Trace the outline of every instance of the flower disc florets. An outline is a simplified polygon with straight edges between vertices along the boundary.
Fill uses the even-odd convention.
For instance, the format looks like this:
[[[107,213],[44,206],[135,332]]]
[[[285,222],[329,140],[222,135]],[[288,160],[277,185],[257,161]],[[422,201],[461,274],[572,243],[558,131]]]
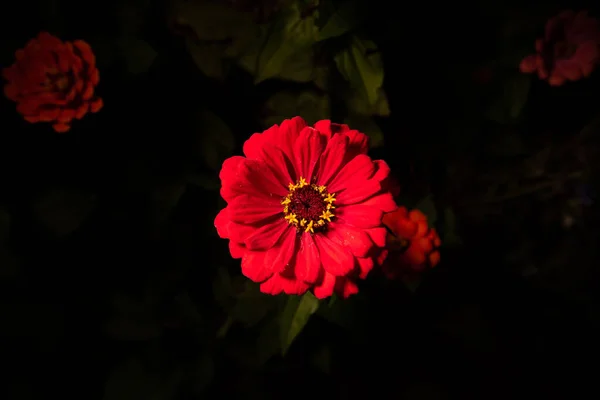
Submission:
[[[332,212],[335,207],[333,204],[336,201],[335,194],[328,193],[324,185],[309,184],[302,176],[297,183],[289,183],[289,194],[282,201],[284,213],[284,217],[288,223],[296,227],[298,232],[314,233],[316,229],[323,229],[326,225],[335,216]]]

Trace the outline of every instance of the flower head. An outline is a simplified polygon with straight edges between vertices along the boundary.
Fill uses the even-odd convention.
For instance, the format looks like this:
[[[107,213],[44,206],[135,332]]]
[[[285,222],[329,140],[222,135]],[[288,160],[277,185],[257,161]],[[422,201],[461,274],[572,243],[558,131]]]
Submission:
[[[441,244],[440,239],[435,229],[429,228],[427,218],[421,211],[415,209],[409,212],[405,207],[400,207],[396,210],[384,215],[383,221],[389,230],[388,235],[387,258],[383,264],[382,268],[387,277],[391,279],[410,276],[436,266],[440,260],[440,255],[438,249]]]
[[[588,16],[587,12],[583,11],[576,13],[570,10],[563,12],[549,20],[546,24],[544,37],[535,41],[536,53],[523,59],[520,65],[520,70],[525,73],[537,72],[540,79],[547,80],[553,86],[560,86],[567,81],[576,81],[584,77],[588,77],[596,66],[600,58],[600,26],[597,19]]]
[[[317,297],[324,298],[336,293],[342,297],[346,297],[358,291],[356,280],[365,278],[374,265],[375,259],[385,245],[386,230],[382,223],[382,215],[396,208],[392,195],[381,187],[390,172],[386,162],[371,159],[367,154],[369,137],[345,125],[335,124],[327,120],[320,121],[310,128],[299,116],[251,136],[244,144],[245,157],[235,156],[225,160],[220,175],[222,196],[228,204],[216,217],[215,224],[220,237],[228,239],[231,257],[241,258],[242,273],[253,281],[261,283],[261,291],[268,294],[282,293],[300,295],[311,289]]]
[[[67,132],[73,119],[81,119],[86,113],[99,111],[103,104],[101,99],[93,95],[99,80],[99,73],[95,64],[95,57],[89,45],[83,41],[65,42],[46,32],[42,32],[35,38],[29,41],[24,48],[17,51],[15,63],[1,72],[7,81],[4,90],[6,97],[17,103],[17,111],[29,122],[51,122],[55,132]]]

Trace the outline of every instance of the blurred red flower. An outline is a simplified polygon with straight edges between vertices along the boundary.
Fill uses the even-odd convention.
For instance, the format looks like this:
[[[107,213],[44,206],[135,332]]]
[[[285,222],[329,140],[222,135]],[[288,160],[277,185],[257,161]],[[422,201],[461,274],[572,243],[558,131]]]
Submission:
[[[576,13],[569,10],[561,13],[548,21],[545,28],[545,36],[535,41],[536,54],[527,56],[520,64],[520,70],[524,73],[537,73],[540,79],[547,80],[551,86],[560,86],[567,81],[576,81],[584,77],[588,77],[596,66],[600,58],[600,26],[597,19],[588,16],[587,12],[583,11]]]
[[[229,239],[229,247],[232,257],[241,259],[242,274],[256,282],[261,282],[260,288],[263,293],[275,295],[281,293],[300,295],[311,289],[317,298],[326,298],[335,293],[344,298],[358,291],[356,280],[365,278],[374,265],[375,258],[385,246],[386,229],[382,224],[382,215],[396,208],[392,195],[381,186],[389,174],[389,168],[384,161],[371,159],[367,154],[369,137],[344,125],[323,120],[310,127],[299,116],[251,136],[245,143],[243,150],[246,157],[234,156],[224,161],[220,175],[222,196],[228,204],[216,217],[215,224],[220,237]]]
[[[384,274],[391,279],[410,276],[436,266],[440,260],[440,254],[438,249],[441,244],[440,239],[435,229],[429,228],[427,218],[421,211],[415,209],[409,212],[405,207],[400,207],[394,211],[384,215],[383,222],[389,230],[387,238],[387,257],[382,266]]]
[[[93,94],[99,81],[99,73],[95,63],[95,57],[89,45],[83,41],[65,42],[46,32],[41,32],[37,37],[29,41],[24,48],[17,51],[15,63],[1,72],[7,81],[4,90],[6,97],[17,103],[17,110],[29,123],[49,122],[57,133],[67,132],[73,119],[81,119],[86,113],[99,111],[103,105],[102,100]]]

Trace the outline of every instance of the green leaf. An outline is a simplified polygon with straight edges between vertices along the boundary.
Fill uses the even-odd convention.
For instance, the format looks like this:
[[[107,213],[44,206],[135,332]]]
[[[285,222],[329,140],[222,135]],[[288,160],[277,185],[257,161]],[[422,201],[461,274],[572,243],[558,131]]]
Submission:
[[[263,365],[270,359],[281,351],[280,336],[281,338],[280,316],[276,315],[271,318],[269,318],[262,324],[256,343],[256,363],[259,367]]]
[[[334,58],[339,71],[352,87],[360,92],[366,99],[369,105],[375,105],[379,101],[380,95],[380,89],[383,84],[384,76],[383,63],[380,55],[374,42],[360,39],[354,36],[350,46],[339,53]]]
[[[196,42],[190,39],[186,39],[185,44],[188,52],[196,65],[201,72],[208,77],[218,79],[223,79],[226,74],[225,65],[222,57],[224,51],[223,46],[217,44]]]
[[[428,195],[417,203],[415,207],[417,209],[427,216],[429,226],[433,226],[437,220],[437,210],[432,195]]]
[[[312,314],[313,314],[319,309],[319,301],[312,293],[308,292],[302,296],[289,296],[286,304],[281,316],[280,324],[281,342],[281,354],[285,355],[293,342],[306,325]]]
[[[328,345],[324,345],[319,348],[316,352],[312,354],[311,359],[311,364],[319,371],[324,374],[331,374],[331,365],[332,361],[331,350]]]
[[[361,24],[364,14],[363,2],[350,0],[343,3],[328,19],[319,32],[319,41],[341,36],[348,33]]]
[[[346,98],[346,102],[349,112],[363,116],[371,116],[375,115],[380,116],[390,116],[390,111],[387,96],[384,90],[381,87],[378,91],[378,95],[376,102],[372,104],[368,102],[367,98],[358,90],[352,90]]]
[[[179,201],[186,191],[187,187],[185,183],[181,183],[177,182],[169,185],[166,185],[156,188],[153,192],[152,200],[154,221],[160,224],[167,220],[179,202]]]
[[[349,125],[353,129],[355,129],[368,135],[370,139],[369,144],[369,148],[375,148],[383,146],[384,142],[384,137],[382,132],[380,128],[375,121],[371,118],[366,116],[356,115],[351,115],[343,122]]]
[[[150,306],[145,302],[119,295],[113,297],[113,303],[116,313],[106,321],[104,325],[104,331],[111,339],[126,341],[145,341],[158,338],[163,334],[163,326],[159,323]]]
[[[147,71],[156,58],[157,54],[155,50],[146,41],[133,37],[126,36],[118,39],[116,43],[117,47],[122,58],[124,59],[128,72],[132,74],[139,74]]]
[[[283,11],[275,21],[270,26],[267,32],[267,37],[258,56],[255,73],[255,85],[265,80],[281,75],[289,59],[294,55],[306,50],[315,43],[318,31],[314,16],[302,17],[298,4]]]
[[[53,190],[46,193],[34,202],[33,206],[33,210],[37,220],[44,226],[49,233],[58,238],[63,237],[75,231],[87,218],[91,213],[95,206],[96,200],[96,196],[91,194],[72,190]]]
[[[111,373],[105,386],[103,400],[174,400],[176,397],[183,378],[181,371],[175,371],[168,375],[161,375],[148,371],[141,362],[135,359],[130,359],[117,366]]]
[[[204,356],[199,359],[194,367],[193,373],[192,388],[193,392],[197,395],[201,395],[204,391],[210,384],[214,378],[215,374],[215,364],[212,358],[208,356]]]
[[[4,242],[8,239],[10,231],[11,225],[11,217],[7,210],[3,209],[5,208],[0,208],[0,243]]]
[[[206,165],[214,170],[220,170],[223,161],[232,154],[235,147],[235,139],[228,125],[220,118],[212,112],[205,110],[200,110],[196,116],[196,129],[200,131],[199,150],[200,154]]]
[[[198,174],[191,174],[187,176],[186,182],[191,185],[192,185],[211,191],[216,191],[220,190],[221,185],[219,180],[217,176],[206,174],[196,173]]]
[[[498,91],[497,97],[485,113],[487,118],[498,123],[505,124],[514,123],[520,116],[527,102],[528,97],[531,84],[531,79],[528,75],[517,73],[509,76],[504,79]]]
[[[314,52],[312,48],[308,47],[291,54],[283,64],[280,72],[274,76],[276,78],[289,81],[304,83],[313,81],[316,77],[316,73],[314,63]]]
[[[276,306],[276,299],[272,296],[266,295],[260,292],[260,285],[248,280],[247,278],[243,277],[244,281],[244,290],[239,294],[237,296],[235,304],[229,311],[229,315],[235,320],[243,323],[249,327],[256,325],[259,322]]]
[[[207,0],[177,0],[173,2],[170,14],[171,25],[178,27],[185,27],[192,32],[185,35],[198,42],[228,43],[229,48],[242,48],[254,39],[258,31],[251,14],[240,11],[223,2]]]
[[[444,247],[451,247],[458,246],[462,244],[462,240],[457,231],[457,223],[456,216],[451,207],[447,207],[444,211],[444,219],[443,230],[444,234],[442,238],[442,243]]]
[[[134,36],[140,34],[143,29],[147,13],[152,5],[152,0],[122,0],[118,2],[117,1],[115,13],[120,33],[124,35],[132,35]]]
[[[326,95],[317,93],[313,91],[305,91],[298,94],[296,93],[283,91],[275,93],[265,104],[265,111],[268,116],[262,120],[265,127],[269,127],[275,124],[280,124],[284,119],[291,118],[295,116],[302,116],[310,125],[320,120],[328,118],[330,114],[330,106],[329,99]]]

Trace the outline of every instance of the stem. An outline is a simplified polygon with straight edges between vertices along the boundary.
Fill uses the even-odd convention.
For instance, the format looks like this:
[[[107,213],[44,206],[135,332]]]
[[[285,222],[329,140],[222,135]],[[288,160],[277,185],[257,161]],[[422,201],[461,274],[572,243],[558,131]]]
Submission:
[[[228,331],[232,325],[234,321],[229,315],[222,325],[218,330],[216,334],[216,338],[221,338],[225,337]]]

